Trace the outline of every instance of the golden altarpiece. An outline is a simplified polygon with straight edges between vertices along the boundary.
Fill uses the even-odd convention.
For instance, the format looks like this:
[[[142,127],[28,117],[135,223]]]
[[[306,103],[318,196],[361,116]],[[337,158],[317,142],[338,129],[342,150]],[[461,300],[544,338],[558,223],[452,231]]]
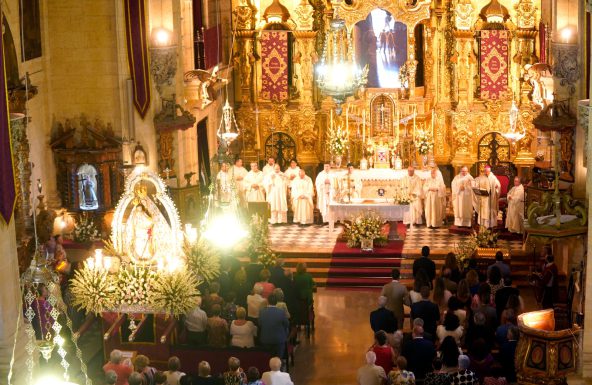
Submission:
[[[521,0],[517,2],[490,0],[429,1],[425,0],[349,0],[343,1],[233,0],[233,12],[236,118],[243,131],[242,139],[243,157],[248,161],[262,160],[269,156],[295,155],[301,165],[314,167],[331,158],[326,146],[328,128],[335,123],[347,128],[349,135],[347,159],[357,164],[365,154],[377,163],[376,153],[388,151],[388,161],[381,157],[382,166],[395,167],[396,156],[402,159],[402,166],[427,162],[418,153],[415,139],[419,131],[431,137],[434,145],[429,155],[430,162],[457,167],[464,165],[481,167],[491,160],[491,147],[499,148],[499,160],[513,163],[519,173],[526,173],[538,160],[551,165],[550,137],[535,129],[532,121],[553,98],[552,79],[550,73],[549,40],[540,19],[540,0]],[[323,39],[336,10],[351,34],[352,56],[361,66],[369,65],[368,84],[344,102],[341,116],[334,114],[335,103],[332,98],[322,96],[315,82],[315,66],[323,55]],[[276,34],[283,43],[279,49],[270,48],[269,35]],[[518,133],[517,137],[506,135],[509,131]]]

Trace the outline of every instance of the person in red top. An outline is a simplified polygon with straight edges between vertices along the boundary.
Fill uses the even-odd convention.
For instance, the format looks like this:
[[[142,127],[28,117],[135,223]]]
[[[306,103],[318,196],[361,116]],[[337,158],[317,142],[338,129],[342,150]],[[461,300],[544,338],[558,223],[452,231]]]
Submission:
[[[395,353],[393,349],[387,342],[387,333],[381,330],[375,333],[375,343],[369,350],[374,352],[376,355],[376,360],[375,364],[383,368],[385,373],[389,373],[393,368],[396,357]]]
[[[554,256],[550,254],[546,256],[546,263],[545,263],[542,275],[542,282],[543,288],[542,305],[543,309],[553,308],[554,301],[557,299],[558,289],[558,270],[557,266],[554,262]]]
[[[123,360],[123,356],[121,351],[116,349],[110,352],[110,360],[103,367],[104,372],[112,371],[117,374],[117,379],[114,385],[128,385],[128,378],[133,371],[133,367],[129,359]]]
[[[260,273],[260,277],[261,281],[257,283],[260,284],[263,288],[263,293],[261,294],[263,298],[267,299],[271,293],[272,293],[275,288],[274,284],[269,282],[271,275],[270,271],[267,269],[263,269]]]

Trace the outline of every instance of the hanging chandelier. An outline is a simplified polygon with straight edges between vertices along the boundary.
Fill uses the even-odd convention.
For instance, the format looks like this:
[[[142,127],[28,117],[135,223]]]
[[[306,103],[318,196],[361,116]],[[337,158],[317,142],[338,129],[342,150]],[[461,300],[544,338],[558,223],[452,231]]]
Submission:
[[[509,130],[502,134],[506,139],[512,143],[515,143],[521,140],[526,135],[523,129],[522,130],[518,127],[519,119],[519,110],[514,100],[510,109],[509,116],[510,126]]]
[[[227,147],[239,136],[240,130],[235,118],[234,112],[232,107],[231,107],[227,98],[224,106],[222,110],[222,116],[219,128],[217,134],[220,139],[223,140]]]
[[[346,27],[345,21],[337,16],[337,7],[325,39],[322,56],[320,62],[316,67],[316,71],[317,75],[316,80],[319,88],[324,95],[332,97],[337,105],[336,110],[337,115],[340,115],[342,111],[342,105],[348,97],[352,96],[362,87],[367,83],[368,67],[360,68],[354,59],[354,51],[351,34]]]

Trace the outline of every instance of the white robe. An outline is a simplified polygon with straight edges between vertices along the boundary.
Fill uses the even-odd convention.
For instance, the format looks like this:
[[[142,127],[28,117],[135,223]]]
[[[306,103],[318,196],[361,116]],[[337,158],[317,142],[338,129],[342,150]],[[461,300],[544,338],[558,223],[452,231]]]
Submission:
[[[418,175],[414,174],[413,176],[406,175],[401,180],[401,189],[409,195],[412,200],[409,210],[404,216],[403,224],[422,224],[423,203],[422,205],[423,190],[422,187],[423,183],[421,179]]]
[[[217,183],[218,199],[222,202],[230,202],[231,198],[232,190],[232,178],[229,172],[219,171],[216,178]]]
[[[245,190],[246,202],[265,202],[265,192],[263,183],[264,179],[264,174],[260,171],[255,172],[250,170],[245,177],[243,183]]]
[[[342,202],[349,202],[353,198],[361,198],[362,183],[360,179],[350,174],[346,171],[339,179],[338,183],[339,197]]]
[[[499,202],[498,202],[501,189],[501,185],[496,176],[491,172],[488,177],[483,175],[475,179],[475,187],[489,192],[489,197],[477,197],[477,208],[479,212],[479,224],[484,226],[487,228],[491,228],[497,226],[497,220],[499,208]]]
[[[299,177],[292,181],[292,191],[291,189],[292,206],[294,214],[293,221],[294,223],[307,224],[313,223],[314,216],[313,215],[314,208],[313,199],[314,190],[311,178],[305,175],[303,179]]]
[[[267,164],[263,167],[262,171],[265,177],[267,175],[275,172],[275,165],[271,165]]]
[[[243,167],[232,166],[230,170],[230,174],[237,190],[238,195],[241,202],[245,201],[244,179],[247,174],[247,170]]]
[[[323,170],[318,174],[316,178],[315,183],[317,194],[317,206],[325,222],[327,218],[328,207],[332,198],[332,179],[329,173]]]
[[[275,172],[265,176],[264,183],[267,196],[267,201],[270,205],[271,215],[270,222],[271,224],[287,222],[287,200],[286,196],[287,188],[287,180],[282,172]]]
[[[524,189],[523,185],[521,185],[512,187],[507,195],[508,201],[508,209],[506,219],[506,227],[510,232],[517,233],[523,233],[524,229]]]
[[[472,187],[474,178],[469,174],[463,177],[460,173],[453,180],[451,185],[452,195],[452,200],[454,215],[454,222],[455,226],[461,226],[470,227],[472,218],[474,201]],[[464,190],[460,189],[464,186]]]
[[[292,187],[294,181],[299,177],[299,173],[300,169],[297,165],[294,169],[290,167],[285,170],[284,174],[287,178],[289,182],[289,187]]]
[[[443,205],[443,198],[445,198],[446,192],[446,188],[442,180],[438,177],[434,178],[431,177],[424,181],[423,188],[425,199],[425,210],[426,226],[431,227],[441,227],[444,216],[445,205]],[[430,191],[434,189],[437,191]]]

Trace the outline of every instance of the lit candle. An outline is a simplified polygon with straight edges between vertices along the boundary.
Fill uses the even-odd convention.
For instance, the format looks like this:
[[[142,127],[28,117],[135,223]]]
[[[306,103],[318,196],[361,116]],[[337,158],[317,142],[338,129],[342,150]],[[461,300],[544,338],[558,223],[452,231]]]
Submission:
[[[103,260],[102,249],[96,249],[95,252],[95,263],[96,267],[100,269],[101,268],[103,267]]]
[[[363,143],[365,143],[366,129],[366,110],[364,109],[362,114],[363,126]]]

